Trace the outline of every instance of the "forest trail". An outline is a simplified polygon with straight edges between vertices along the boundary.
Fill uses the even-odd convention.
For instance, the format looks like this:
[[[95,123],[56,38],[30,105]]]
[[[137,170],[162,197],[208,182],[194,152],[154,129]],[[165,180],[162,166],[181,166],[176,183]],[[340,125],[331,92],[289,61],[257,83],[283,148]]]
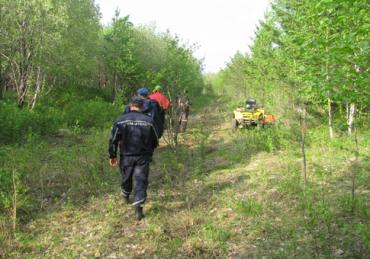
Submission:
[[[368,0],[341,1],[329,0],[277,0],[272,2],[263,19],[256,26],[252,40],[243,44],[249,51],[228,53],[223,66],[212,73],[207,73],[205,58],[197,58],[198,46],[176,32],[160,31],[156,26],[134,23],[128,14],[120,15],[118,11],[109,23],[102,22],[100,8],[95,1],[1,0],[0,33],[3,37],[0,46],[0,258],[299,258],[370,258],[370,158],[369,29]],[[174,149],[163,140],[155,153],[151,167],[148,201],[145,208],[146,220],[135,222],[133,208],[122,201],[118,168],[111,168],[108,163],[107,144],[112,124],[139,86],[149,87],[150,93],[157,85],[162,86],[164,94],[174,101],[176,96],[186,93],[192,101],[190,122],[187,132],[179,135],[179,145]],[[252,97],[278,118],[276,125],[262,129],[230,129],[230,112]],[[226,43],[235,44],[217,30],[217,36],[228,39]],[[186,21],[185,26],[200,26]],[[235,5],[229,5],[232,16]]]
[[[117,170],[117,177],[112,182],[116,191],[97,197],[93,197],[84,205],[79,207],[67,206],[32,221],[26,227],[26,231],[34,234],[28,245],[29,247],[24,253],[33,257],[49,256],[54,257],[67,256],[116,258],[129,257],[152,256],[158,254],[167,255],[176,254],[184,256],[195,256],[210,253],[215,256],[225,253],[226,247],[216,249],[209,247],[202,248],[204,242],[208,242],[207,238],[214,239],[213,235],[226,241],[233,234],[218,228],[218,224],[225,221],[230,222],[237,214],[228,206],[222,205],[223,200],[233,198],[226,196],[227,192],[238,192],[233,186],[240,186],[244,180],[249,178],[250,171],[259,166],[257,161],[263,161],[263,155],[253,163],[243,164],[231,170],[227,169],[229,162],[221,156],[209,156],[222,148],[230,137],[229,123],[224,119],[224,115],[218,107],[223,107],[222,103],[218,102],[206,108],[201,112],[190,116],[188,132],[180,136],[180,145],[186,145],[185,149],[192,150],[190,156],[197,155],[197,142],[206,134],[207,138],[203,148],[206,155],[204,163],[206,175],[191,180],[191,172],[185,172],[187,167],[192,169],[192,165],[183,164],[184,170],[179,176],[176,171],[166,172],[162,170],[167,166],[161,163],[163,150],[168,149],[165,143],[161,143],[161,147],[155,153],[154,162],[151,168],[148,203],[145,208],[146,217],[140,224],[135,221],[133,208],[129,205],[125,204],[119,192],[119,177],[117,167],[111,170]],[[200,232],[209,236],[203,240],[191,237]],[[235,253],[238,249],[235,243],[235,248],[228,253]],[[172,163],[181,163],[181,161],[172,161]],[[248,193],[238,193],[243,196]],[[199,137],[192,137],[198,133]],[[194,247],[194,242],[199,244]],[[217,239],[215,245],[219,245]]]
[[[117,168],[108,169],[116,171],[115,178],[111,179],[112,191],[95,197],[90,197],[84,205],[76,206],[67,204],[28,223],[24,229],[24,233],[32,233],[32,237],[20,247],[17,256],[43,257],[118,258],[145,258],[225,257],[238,258],[280,255],[312,255],[315,248],[315,231],[311,232],[305,228],[305,219],[297,208],[300,199],[299,174],[300,160],[289,152],[272,149],[265,143],[274,130],[261,132],[257,130],[243,131],[231,131],[229,123],[229,111],[220,99],[195,114],[191,114],[187,133],[181,134],[179,148],[175,155],[163,142],[155,153],[154,160],[151,166],[148,200],[145,209],[146,218],[139,223],[135,221],[133,207],[124,203],[119,190],[119,176]],[[331,254],[339,250],[334,241],[328,245]]]

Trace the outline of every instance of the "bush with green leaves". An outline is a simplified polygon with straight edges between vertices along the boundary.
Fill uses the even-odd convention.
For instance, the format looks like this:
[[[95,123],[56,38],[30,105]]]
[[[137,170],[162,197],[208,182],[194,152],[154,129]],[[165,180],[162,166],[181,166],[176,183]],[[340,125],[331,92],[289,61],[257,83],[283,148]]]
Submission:
[[[46,113],[41,111],[34,111],[26,109],[20,109],[15,103],[5,102],[0,102],[0,119],[1,123],[0,128],[0,143],[4,144],[13,143],[22,143],[26,139],[28,134],[37,134],[42,135],[54,133],[58,128],[62,121],[59,115],[55,111],[51,110]]]
[[[107,122],[113,122],[116,116],[117,116],[116,107],[110,103],[103,102],[101,99],[97,98],[94,100],[86,100],[79,102],[74,102],[69,104],[63,109],[62,114],[63,119],[67,126],[72,127],[80,127],[84,129],[88,129],[93,127],[100,128],[107,126]]]

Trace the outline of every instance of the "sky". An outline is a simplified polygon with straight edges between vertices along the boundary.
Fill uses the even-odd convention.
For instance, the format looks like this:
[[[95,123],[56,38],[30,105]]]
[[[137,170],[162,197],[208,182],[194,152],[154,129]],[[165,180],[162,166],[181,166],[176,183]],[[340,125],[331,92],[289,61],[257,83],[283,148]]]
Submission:
[[[108,24],[114,15],[116,8],[119,8],[121,17],[129,15],[131,20],[135,25],[155,25],[159,31],[165,31],[168,29],[173,34],[177,35],[186,42],[190,44],[196,44],[199,46],[195,54],[196,58],[203,59],[204,72],[216,72],[223,68],[234,54],[238,51],[245,53],[249,50],[248,45],[252,43],[254,32],[260,20],[263,20],[265,13],[269,6],[271,0],[159,0],[96,0],[102,14],[102,20],[103,24]]]

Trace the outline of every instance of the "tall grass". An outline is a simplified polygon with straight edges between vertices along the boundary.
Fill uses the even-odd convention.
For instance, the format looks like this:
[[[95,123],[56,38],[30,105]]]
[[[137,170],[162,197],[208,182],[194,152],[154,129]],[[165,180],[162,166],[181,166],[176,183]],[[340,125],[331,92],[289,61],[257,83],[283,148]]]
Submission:
[[[1,100],[0,108],[0,225],[4,226],[0,239],[0,243],[7,241],[11,213],[17,212],[16,223],[26,222],[42,211],[70,203],[74,204],[83,202],[92,195],[97,195],[111,188],[112,177],[107,170],[106,160],[107,156],[106,145],[111,124],[122,108],[111,104],[102,92],[77,88],[69,88],[59,92],[55,92],[40,100],[34,110],[26,108],[20,109],[10,100]],[[16,172],[17,184],[16,209],[14,205],[14,172]]]

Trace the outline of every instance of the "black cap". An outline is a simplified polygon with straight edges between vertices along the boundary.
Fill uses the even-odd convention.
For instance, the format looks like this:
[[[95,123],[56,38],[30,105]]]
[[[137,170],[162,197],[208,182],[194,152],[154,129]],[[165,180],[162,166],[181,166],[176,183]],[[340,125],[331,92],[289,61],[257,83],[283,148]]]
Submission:
[[[131,99],[131,104],[135,105],[139,107],[141,107],[143,104],[143,99],[141,97],[137,96],[133,96]]]

